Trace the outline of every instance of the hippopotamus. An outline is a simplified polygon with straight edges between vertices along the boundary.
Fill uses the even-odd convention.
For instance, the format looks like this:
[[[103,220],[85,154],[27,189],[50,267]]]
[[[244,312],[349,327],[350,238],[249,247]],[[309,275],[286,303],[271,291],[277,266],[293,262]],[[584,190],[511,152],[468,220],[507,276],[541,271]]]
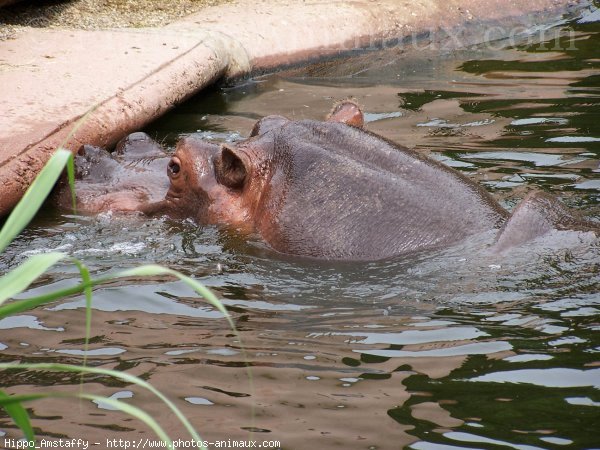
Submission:
[[[478,234],[494,231],[497,236],[490,246],[501,252],[558,228],[590,227],[550,195],[539,193],[531,194],[510,214],[483,188],[457,171],[439,162],[365,130],[363,112],[356,102],[348,100],[337,104],[324,121],[290,119],[275,115],[264,117],[256,123],[248,139],[233,143],[213,143],[190,134],[180,139],[173,155],[169,157],[159,145],[143,133],[134,133],[123,140],[112,154],[94,147],[86,147],[78,158],[77,207],[80,211],[94,213],[105,210],[120,212],[138,212],[150,216],[164,215],[174,218],[190,218],[200,225],[218,224],[246,234],[257,234],[274,250],[287,254],[331,260],[377,260],[424,250],[448,247]]]

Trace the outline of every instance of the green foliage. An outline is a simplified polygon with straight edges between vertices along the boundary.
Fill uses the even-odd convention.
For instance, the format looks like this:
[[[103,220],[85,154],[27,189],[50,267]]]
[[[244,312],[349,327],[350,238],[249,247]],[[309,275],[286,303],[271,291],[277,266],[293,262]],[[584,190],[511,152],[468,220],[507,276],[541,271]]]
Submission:
[[[60,149],[54,153],[45,166],[28,189],[21,200],[11,213],[0,232],[0,253],[3,252],[10,243],[27,225],[35,215],[51,191],[66,165],[68,165],[69,180],[73,189],[74,183],[74,170],[73,158],[71,153],[64,149]]]
[[[32,256],[19,266],[0,278],[0,305],[4,304],[7,300],[24,291],[32,283],[48,269],[67,256],[66,254],[57,252],[51,252]],[[0,317],[2,317],[2,308],[0,308]]]
[[[75,397],[104,403],[130,415],[143,422],[149,427],[168,445],[172,445],[172,441],[159,424],[150,416],[141,409],[115,399],[87,394],[80,392],[75,394],[55,393],[47,393],[27,395],[17,395],[9,396],[0,392],[0,405],[4,406],[8,411],[10,407],[25,418],[17,417],[17,414],[9,413],[25,433],[25,428],[16,420],[18,418],[28,425],[28,415],[20,403],[46,398]],[[196,442],[203,441],[193,427],[177,407],[159,391],[142,379],[126,373],[107,369],[61,364],[52,364],[48,363],[32,364],[21,363],[17,364],[0,364],[0,369],[8,370],[13,369],[24,369],[69,372],[85,374],[93,374],[110,376],[138,386],[151,392],[169,408],[184,426]],[[27,440],[34,439],[26,433]],[[206,448],[201,446],[198,448]]]
[[[175,277],[182,281],[203,297],[223,314],[236,335],[237,331],[230,316],[222,304],[214,294],[200,283],[174,270],[151,264],[106,275],[95,279],[91,277],[88,269],[82,262],[64,253],[52,252],[33,256],[0,278],[0,319],[68,296],[84,293],[86,300],[86,327],[85,346],[86,354],[91,333],[92,305],[92,287],[117,278],[124,278],[166,275]],[[102,402],[130,415],[145,423],[169,448],[173,448],[173,441],[160,425],[148,414],[139,408],[118,400],[84,393],[83,377],[86,373],[113,377],[148,390],[167,406],[179,420],[197,443],[199,448],[205,448],[199,435],[178,408],[160,392],[143,380],[123,372],[86,366],[86,356],[82,365],[9,363],[0,365],[1,370],[43,370],[81,373],[82,381],[78,394],[50,392],[26,395],[9,395],[0,390],[0,407],[4,408],[23,433],[30,447],[35,445],[35,437],[29,416],[22,403],[45,398],[71,397]],[[0,253],[5,250],[8,246],[28,224],[35,215],[55,184],[66,166],[71,189],[74,194],[74,167],[71,153],[60,148],[50,159],[13,211],[0,231]],[[22,293],[45,272],[54,265],[64,260],[70,260],[78,267],[82,281],[77,285],[41,295],[20,300],[10,300]],[[75,207],[75,196],[72,201]]]
[[[2,405],[18,427],[22,430],[28,442],[34,442],[35,438],[32,426],[27,412],[20,402],[13,402],[10,400],[14,400],[14,396],[8,396],[5,392],[0,390],[0,405]]]

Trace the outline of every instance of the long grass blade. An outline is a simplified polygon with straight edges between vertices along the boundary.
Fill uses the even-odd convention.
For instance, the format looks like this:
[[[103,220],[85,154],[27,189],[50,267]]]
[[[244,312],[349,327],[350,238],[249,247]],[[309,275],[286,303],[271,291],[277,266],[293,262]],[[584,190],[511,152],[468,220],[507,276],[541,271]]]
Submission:
[[[0,405],[2,405],[14,422],[21,430],[26,438],[28,447],[35,446],[35,435],[30,420],[29,415],[20,402],[10,402],[10,396],[0,389]]]
[[[143,422],[166,444],[166,448],[173,449],[175,448],[172,440],[160,425],[147,413],[139,408],[116,399],[96,395],[81,393],[75,394],[51,392],[45,393],[16,395],[0,397],[0,405],[5,408],[26,402],[50,398],[70,398],[74,397],[93,401],[109,405],[114,408],[127,414]]]
[[[19,266],[0,278],[0,306],[8,299],[11,298],[27,289],[35,280],[53,265],[68,256],[66,254],[58,252],[51,252],[32,256]]]
[[[230,315],[218,298],[207,288],[200,283],[176,271],[157,265],[150,264],[110,274],[101,278],[95,279],[84,278],[84,283],[30,299],[15,301],[0,307],[0,319],[9,315],[28,310],[43,304],[75,294],[79,293],[96,285],[118,278],[147,276],[168,275],[178,278],[202,296],[223,314],[233,332],[238,338],[242,352],[245,355],[240,336]],[[165,403],[169,402],[171,408],[182,422],[188,422],[183,415],[175,411],[175,406],[150,386],[146,387],[161,398]],[[251,373],[248,368],[248,373],[252,392],[254,391]],[[195,433],[193,427],[185,425],[191,434]],[[88,330],[85,335],[89,335]],[[131,379],[130,382],[136,382]]]
[[[176,416],[188,431],[195,441],[199,442],[203,441],[194,428],[175,404],[149,383],[137,377],[124,372],[117,371],[95,367],[88,367],[50,363],[0,363],[0,370],[17,369],[46,370],[69,372],[76,372],[84,374],[93,374],[109,376],[131,384],[134,384],[149,391],[162,401]]]
[[[235,330],[235,326],[228,312],[224,306],[210,290],[200,283],[174,270],[157,265],[151,264],[121,271],[113,275],[120,277],[150,276],[163,275],[170,275],[175,277],[182,281],[203,297],[223,314],[228,321],[232,329]]]
[[[35,215],[60,176],[69,159],[72,159],[72,154],[68,151],[64,149],[59,149],[54,153],[28,189],[21,200],[9,216],[0,232],[0,254],[27,225]]]
[[[89,341],[91,334],[92,310],[92,280],[90,276],[89,269],[80,261],[74,258],[73,257],[73,262],[77,265],[83,282],[82,285],[86,300],[86,316],[85,331],[84,354],[83,366],[87,366],[87,357],[89,346]]]
[[[17,300],[9,302],[0,306],[0,319],[15,314],[26,311],[47,303],[75,294],[81,293],[85,287],[85,285],[80,284],[75,286],[55,291],[50,293],[27,299],[21,300]]]
[[[73,212],[75,213],[77,212],[76,208],[77,204],[76,198],[75,181],[75,169],[74,158],[70,158],[67,163],[67,178],[70,189],[72,205]]]
[[[88,287],[97,285],[118,278],[164,275],[174,276],[184,282],[204,298],[224,315],[233,331],[235,331],[235,326],[228,312],[224,306],[212,292],[200,283],[174,270],[157,265],[150,264],[110,274],[100,278],[91,280],[78,285],[33,298],[11,302],[11,303],[0,307],[0,318],[36,307],[42,304],[67,296],[82,292]]]
[[[116,399],[95,395],[82,393],[78,393],[77,397],[103,403],[123,412],[145,423],[150,428],[151,428],[158,438],[162,440],[166,445],[168,449],[176,450],[175,449],[173,442],[169,436],[161,426],[148,413],[137,407]]]

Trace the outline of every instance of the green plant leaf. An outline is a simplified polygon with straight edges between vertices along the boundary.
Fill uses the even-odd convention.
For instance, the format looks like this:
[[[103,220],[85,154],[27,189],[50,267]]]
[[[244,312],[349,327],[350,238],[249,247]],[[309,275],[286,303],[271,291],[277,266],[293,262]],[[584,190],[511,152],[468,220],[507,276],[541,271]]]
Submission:
[[[62,364],[50,363],[0,363],[0,370],[17,369],[46,370],[68,372],[75,372],[85,374],[95,374],[108,376],[119,379],[128,383],[134,384],[148,390],[163,402],[175,415],[185,427],[196,442],[203,441],[194,428],[175,404],[149,383],[137,377],[124,372],[94,367],[88,367]],[[101,401],[105,403],[105,397],[100,397]]]
[[[82,393],[78,393],[77,397],[107,404],[118,410],[119,410],[145,423],[148,427],[152,429],[159,439],[161,439],[167,446],[167,448],[174,450],[175,448],[171,439],[161,426],[147,413],[141,409],[137,407],[116,399],[95,395]]]
[[[28,447],[31,447],[32,442],[35,448],[35,435],[27,412],[20,402],[14,402],[10,401],[11,397],[0,389],[0,403],[15,423],[22,431],[28,443]]]
[[[76,286],[59,290],[51,293],[23,300],[17,300],[9,302],[0,306],[0,319],[5,317],[32,309],[40,305],[75,294],[82,292],[85,286],[80,284]]]
[[[77,203],[76,200],[75,177],[75,169],[74,158],[70,158],[67,162],[67,178],[70,189],[72,204],[73,212],[75,213],[77,212],[76,207]]]
[[[207,288],[200,283],[174,270],[157,265],[151,264],[110,274],[100,278],[95,279],[91,279],[87,282],[68,288],[63,289],[36,297],[12,302],[0,307],[0,318],[36,307],[42,304],[64,297],[82,292],[87,288],[93,286],[118,278],[133,277],[141,277],[161,275],[169,275],[178,278],[189,286],[204,298],[224,315],[233,331],[235,331],[235,326],[228,312],[224,306],[214,294]]]
[[[200,283],[174,270],[157,265],[151,264],[125,270],[112,275],[118,277],[154,276],[159,275],[171,275],[181,280],[203,297],[223,314],[228,321],[231,327],[235,332],[235,326],[228,312],[224,306],[210,290]]]
[[[51,252],[32,256],[19,266],[0,278],[0,306],[8,299],[24,291],[33,282],[49,268],[61,260],[67,257],[66,254],[58,252]]]
[[[0,232],[0,254],[27,225],[36,214],[60,176],[67,162],[73,158],[71,153],[67,150],[63,149],[58,149],[50,158],[26,192],[21,200],[13,210],[6,221]]]
[[[84,355],[83,365],[87,366],[87,357],[89,346],[89,341],[91,334],[92,310],[92,280],[90,276],[89,269],[80,261],[72,257],[73,262],[78,266],[83,283],[82,283],[86,301],[86,317],[85,332]]]
[[[65,398],[74,397],[93,401],[106,404],[135,418],[145,423],[168,447],[165,448],[174,449],[173,442],[164,430],[149,414],[139,408],[116,399],[96,395],[81,393],[75,394],[52,392],[47,393],[16,395],[0,397],[0,404],[5,408],[10,408],[25,402],[51,398]]]

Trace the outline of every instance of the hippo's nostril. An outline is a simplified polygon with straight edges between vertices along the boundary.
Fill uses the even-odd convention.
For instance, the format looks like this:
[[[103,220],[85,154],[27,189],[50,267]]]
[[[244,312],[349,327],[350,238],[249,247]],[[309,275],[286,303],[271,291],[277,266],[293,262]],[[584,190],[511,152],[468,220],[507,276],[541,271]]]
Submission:
[[[169,176],[173,177],[177,177],[181,170],[180,162],[178,158],[174,157],[169,161],[168,168]]]

